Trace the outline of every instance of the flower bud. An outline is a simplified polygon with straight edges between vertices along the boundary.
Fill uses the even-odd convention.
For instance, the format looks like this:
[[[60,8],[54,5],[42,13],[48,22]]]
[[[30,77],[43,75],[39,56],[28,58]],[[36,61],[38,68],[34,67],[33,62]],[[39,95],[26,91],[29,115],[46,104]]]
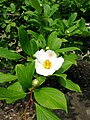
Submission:
[[[46,50],[49,50],[49,46],[48,47],[47,45]]]
[[[40,83],[39,80],[35,79],[32,81],[32,86],[35,87],[39,87]]]

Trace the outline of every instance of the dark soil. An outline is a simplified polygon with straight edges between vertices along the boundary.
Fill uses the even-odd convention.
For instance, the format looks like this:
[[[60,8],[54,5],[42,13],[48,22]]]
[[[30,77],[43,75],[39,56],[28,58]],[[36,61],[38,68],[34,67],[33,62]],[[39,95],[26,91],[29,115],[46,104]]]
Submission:
[[[70,69],[67,73],[68,74],[68,78],[72,80],[74,82],[80,85],[82,92],[83,93],[78,93],[69,91],[64,89],[64,92],[66,96],[68,103],[68,113],[63,112],[65,111],[58,110],[54,111],[61,119],[62,120],[90,120],[90,62],[88,61],[78,60],[78,66],[72,66]],[[0,120],[24,120],[24,118],[22,119],[21,117],[25,108],[26,102],[28,101],[26,97],[24,100],[20,100],[13,104],[8,105],[4,102],[6,101],[0,101]],[[30,105],[27,110],[26,114],[26,118],[28,118],[25,120],[36,120],[35,117],[35,109],[33,105],[34,104],[30,104]],[[56,88],[57,84],[52,83],[52,87],[53,85],[54,84]]]

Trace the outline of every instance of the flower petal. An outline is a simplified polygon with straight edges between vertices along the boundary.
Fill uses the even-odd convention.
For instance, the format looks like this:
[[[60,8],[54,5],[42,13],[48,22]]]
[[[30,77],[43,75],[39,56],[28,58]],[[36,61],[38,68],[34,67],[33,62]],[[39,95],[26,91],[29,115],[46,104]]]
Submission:
[[[52,63],[52,67],[56,70],[55,71],[59,69],[62,65],[64,61],[63,57],[58,57],[60,58],[53,59]]]
[[[57,58],[57,54],[53,51],[51,50],[47,50],[46,52],[48,56],[48,57],[53,58]]]
[[[34,56],[38,59],[40,58],[40,56],[45,54],[45,52],[42,48],[39,52],[39,49],[35,54]]]

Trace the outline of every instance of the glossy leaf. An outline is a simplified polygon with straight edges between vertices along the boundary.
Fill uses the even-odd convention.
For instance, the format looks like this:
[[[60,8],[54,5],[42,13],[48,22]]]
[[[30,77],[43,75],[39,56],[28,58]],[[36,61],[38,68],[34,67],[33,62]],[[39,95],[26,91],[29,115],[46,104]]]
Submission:
[[[79,85],[72,82],[71,80],[67,79],[67,80],[62,78],[61,77],[59,81],[61,85],[70,90],[78,92],[81,92]]]
[[[41,33],[38,37],[37,42],[38,47],[43,48],[45,48],[46,44],[46,41],[43,35]]]
[[[83,31],[86,29],[85,21],[82,17],[79,23],[79,29]]]
[[[82,34],[81,30],[77,29],[71,33],[71,36],[77,34]]]
[[[24,65],[20,64],[19,63],[16,67],[16,72],[18,79],[20,83],[23,87],[23,88],[27,88],[30,87],[30,83],[28,77],[27,79],[27,74],[26,67]]]
[[[76,18],[77,17],[77,13],[72,13],[67,22],[69,24],[67,25],[72,25],[72,24]]]
[[[49,17],[51,17],[58,9],[59,5],[57,4],[56,4],[52,6],[50,10]]]
[[[27,64],[26,68],[28,76],[28,78],[32,78],[33,75],[35,71],[35,61],[33,60]]]
[[[30,41],[29,40],[27,33],[23,28],[21,25],[18,30],[19,38],[20,43],[22,48],[26,54],[31,55]]]
[[[37,120],[59,120],[61,119],[57,117],[54,113],[47,109],[46,109],[43,107],[37,104],[35,104],[36,106],[36,110]]]
[[[0,47],[0,57],[2,58],[6,58],[12,60],[17,60],[21,58],[23,57],[14,51],[11,51],[6,48],[4,48]]]
[[[1,3],[5,1],[7,0],[0,0],[0,4]]]
[[[38,0],[30,0],[32,4],[32,6],[36,9],[39,14],[41,13],[41,8],[40,4]]]
[[[11,26],[9,23],[6,27],[6,30],[5,28],[6,33],[10,32]]]
[[[66,79],[67,75],[65,74],[54,74],[54,75],[64,79]]]
[[[39,82],[40,85],[44,83],[46,78],[47,77],[41,76],[36,78]]]
[[[61,67],[58,71],[55,72],[55,74],[59,74],[63,73],[69,69],[72,65],[73,63],[71,61],[65,60]]]
[[[47,4],[42,5],[44,6],[44,12],[45,16],[49,16],[50,12],[50,6]]]
[[[57,35],[56,31],[55,31],[51,33],[48,38],[48,45],[51,50],[55,49],[54,48],[55,43],[56,45],[56,49],[58,45],[58,43],[57,45],[55,41],[59,41],[61,40],[57,39]],[[61,43],[60,44],[61,46]]]
[[[5,88],[1,88],[0,86],[0,100],[4,100],[5,98],[5,100],[10,99],[20,99],[25,97],[26,95],[27,94],[23,92],[19,92],[18,90],[18,92],[14,90]]]
[[[69,34],[77,29],[77,27],[78,26],[74,25],[70,27],[66,30],[67,31],[65,32]]]
[[[56,39],[52,41],[52,43],[50,47],[52,47],[50,49],[54,50],[54,51],[60,48],[62,44],[62,39],[58,38],[56,38]]]
[[[13,2],[12,4],[11,2],[10,6],[12,11],[15,12],[16,8]]]
[[[19,82],[15,82],[15,83],[11,85],[6,89],[11,90],[23,93],[24,95],[25,93],[22,88],[22,87]],[[6,103],[11,103],[16,101],[17,100],[19,99],[17,97],[16,99],[14,98],[15,99],[11,98],[10,100],[10,98],[6,100],[8,102]]]
[[[45,16],[50,17],[58,10],[59,5],[57,4],[56,4],[51,7],[47,4],[44,4],[44,12]]]
[[[44,87],[40,89],[34,91],[34,96],[37,102],[44,107],[51,109],[62,109],[66,111],[67,111],[67,108],[66,99],[63,93],[60,91],[54,88],[48,87]]]
[[[56,51],[62,53],[63,52],[67,52],[77,50],[81,50],[79,48],[75,47],[69,47],[65,48],[62,48]]]
[[[37,39],[38,37],[38,33],[36,33],[36,32],[31,30],[27,30],[28,34],[29,34]]]
[[[37,44],[35,40],[30,40],[31,53],[33,57],[34,53],[38,50],[38,48]]]
[[[55,74],[59,74],[63,73],[69,69],[72,65],[73,64],[77,65],[76,59],[77,61],[77,55],[75,54],[68,54],[70,55],[65,55],[64,60],[64,62],[59,70],[55,72]]]
[[[77,61],[78,57],[76,54],[72,53],[68,55],[63,56],[65,57],[63,58],[68,61],[73,62],[71,63],[77,65],[76,59]]]
[[[5,74],[1,72],[0,73],[0,83],[10,82],[17,79],[17,76],[9,74]]]
[[[16,72],[18,79],[20,83],[24,89],[29,88],[31,87],[32,81],[32,77],[34,73],[35,68],[35,64],[33,60],[31,63],[30,63],[25,67],[24,65],[20,64],[19,63],[16,67]]]

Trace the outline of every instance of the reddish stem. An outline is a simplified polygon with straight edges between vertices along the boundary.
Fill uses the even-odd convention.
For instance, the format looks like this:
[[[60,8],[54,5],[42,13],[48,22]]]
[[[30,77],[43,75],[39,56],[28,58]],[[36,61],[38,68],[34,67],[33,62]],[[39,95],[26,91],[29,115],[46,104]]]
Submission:
[[[22,115],[21,116],[21,120],[24,114],[25,120],[26,120],[26,111],[31,101],[34,102],[32,98],[32,92],[34,89],[33,87],[30,92],[30,97],[27,103],[24,111]]]

